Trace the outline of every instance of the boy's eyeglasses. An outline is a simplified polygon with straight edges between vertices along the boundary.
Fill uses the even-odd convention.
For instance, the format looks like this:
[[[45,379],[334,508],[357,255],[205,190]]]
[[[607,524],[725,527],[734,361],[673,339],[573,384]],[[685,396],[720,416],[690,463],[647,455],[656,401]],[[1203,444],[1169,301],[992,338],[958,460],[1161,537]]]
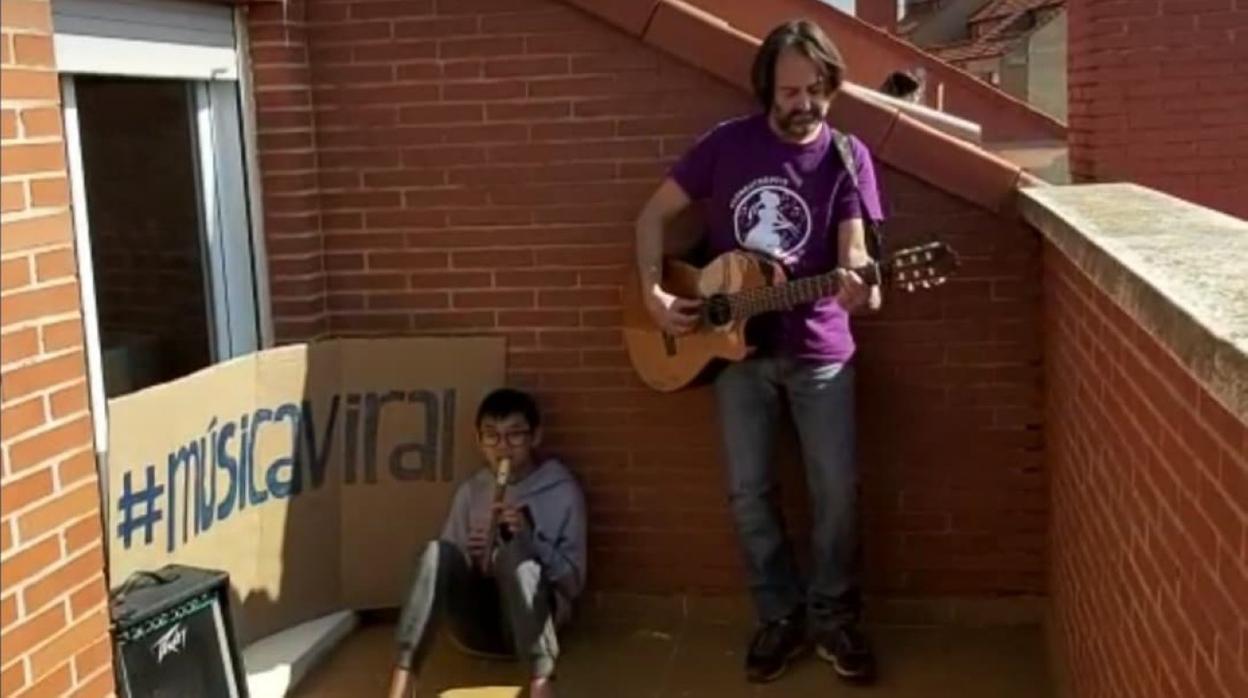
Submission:
[[[502,434],[495,432],[483,432],[479,435],[481,443],[486,446],[497,446],[505,440],[509,446],[521,446],[526,444],[531,434],[530,430],[512,431]]]

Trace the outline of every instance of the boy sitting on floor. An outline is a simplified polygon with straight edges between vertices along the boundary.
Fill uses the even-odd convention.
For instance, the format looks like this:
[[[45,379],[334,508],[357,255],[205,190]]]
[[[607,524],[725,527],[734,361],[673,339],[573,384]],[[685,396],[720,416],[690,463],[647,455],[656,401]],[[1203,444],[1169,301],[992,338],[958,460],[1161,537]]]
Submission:
[[[531,669],[530,694],[535,698],[553,698],[555,663],[559,652],[556,631],[570,618],[575,600],[584,588],[586,568],[586,520],[583,493],[573,476],[560,461],[535,454],[541,440],[540,416],[534,398],[517,390],[500,389],[487,396],[479,407],[476,421],[479,444],[487,464],[457,488],[440,540],[429,542],[418,561],[413,582],[406,597],[397,632],[399,651],[390,691],[391,698],[407,698],[426,656],[438,617],[447,615],[455,642],[470,653],[513,656],[527,660]],[[503,502],[494,506],[495,475],[503,459],[511,465]],[[499,524],[494,531],[486,531],[495,510]]]

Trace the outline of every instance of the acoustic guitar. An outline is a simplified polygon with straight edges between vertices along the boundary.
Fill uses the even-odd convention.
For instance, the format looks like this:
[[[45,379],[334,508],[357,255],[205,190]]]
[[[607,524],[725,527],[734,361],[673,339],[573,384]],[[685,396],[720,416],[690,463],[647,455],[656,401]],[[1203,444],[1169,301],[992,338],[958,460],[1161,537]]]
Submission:
[[[746,341],[746,323],[757,315],[789,308],[837,294],[836,272],[789,280],[780,264],[753,252],[734,251],[722,254],[702,268],[671,258],[665,259],[662,286],[668,292],[680,297],[703,300],[696,330],[676,337],[656,326],[646,308],[636,275],[624,287],[624,337],[631,363],[642,382],[659,391],[672,392],[697,382],[723,361],[740,361],[752,352]],[[896,251],[881,263],[854,269],[867,284],[884,286],[908,292],[934,288],[944,283],[958,263],[956,253],[943,242],[933,242]]]

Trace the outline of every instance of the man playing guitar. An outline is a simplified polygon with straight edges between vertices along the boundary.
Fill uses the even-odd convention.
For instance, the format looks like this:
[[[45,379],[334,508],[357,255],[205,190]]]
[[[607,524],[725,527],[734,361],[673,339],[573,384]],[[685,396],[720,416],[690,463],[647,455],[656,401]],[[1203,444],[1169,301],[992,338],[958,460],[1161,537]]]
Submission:
[[[750,681],[769,681],[782,675],[790,660],[812,645],[843,679],[866,683],[874,678],[874,657],[859,627],[861,601],[857,576],[856,485],[853,367],[854,344],[848,314],[881,307],[880,289],[847,270],[870,264],[863,218],[882,218],[870,155],[859,140],[849,137],[857,178],[856,188],[825,118],[846,70],[838,50],[814,22],[794,20],[771,31],[755,58],[752,80],[762,113],[724,122],[705,134],[676,164],[642,210],[636,224],[638,268],[645,305],[653,321],[673,337],[692,332],[701,315],[699,300],[675,297],[663,288],[663,228],[695,201],[704,202],[710,254],[745,248],[779,262],[794,278],[837,270],[837,295],[754,318],[746,329],[756,352],[743,361],[728,364],[714,379],[727,465],[731,505],[745,557],[751,591],[760,623],[747,649],[746,670]],[[782,395],[787,396],[801,444],[815,520],[813,535],[813,578],[805,585],[799,578],[773,500],[772,444]]]

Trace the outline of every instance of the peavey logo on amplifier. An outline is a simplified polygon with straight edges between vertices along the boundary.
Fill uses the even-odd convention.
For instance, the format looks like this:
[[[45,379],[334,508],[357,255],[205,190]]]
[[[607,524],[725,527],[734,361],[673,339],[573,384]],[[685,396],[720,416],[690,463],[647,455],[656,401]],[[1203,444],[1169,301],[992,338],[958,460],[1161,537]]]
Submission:
[[[187,629],[182,623],[178,623],[160,636],[152,646],[152,650],[156,655],[157,664],[161,664],[168,655],[175,654],[185,648],[188,636]]]

